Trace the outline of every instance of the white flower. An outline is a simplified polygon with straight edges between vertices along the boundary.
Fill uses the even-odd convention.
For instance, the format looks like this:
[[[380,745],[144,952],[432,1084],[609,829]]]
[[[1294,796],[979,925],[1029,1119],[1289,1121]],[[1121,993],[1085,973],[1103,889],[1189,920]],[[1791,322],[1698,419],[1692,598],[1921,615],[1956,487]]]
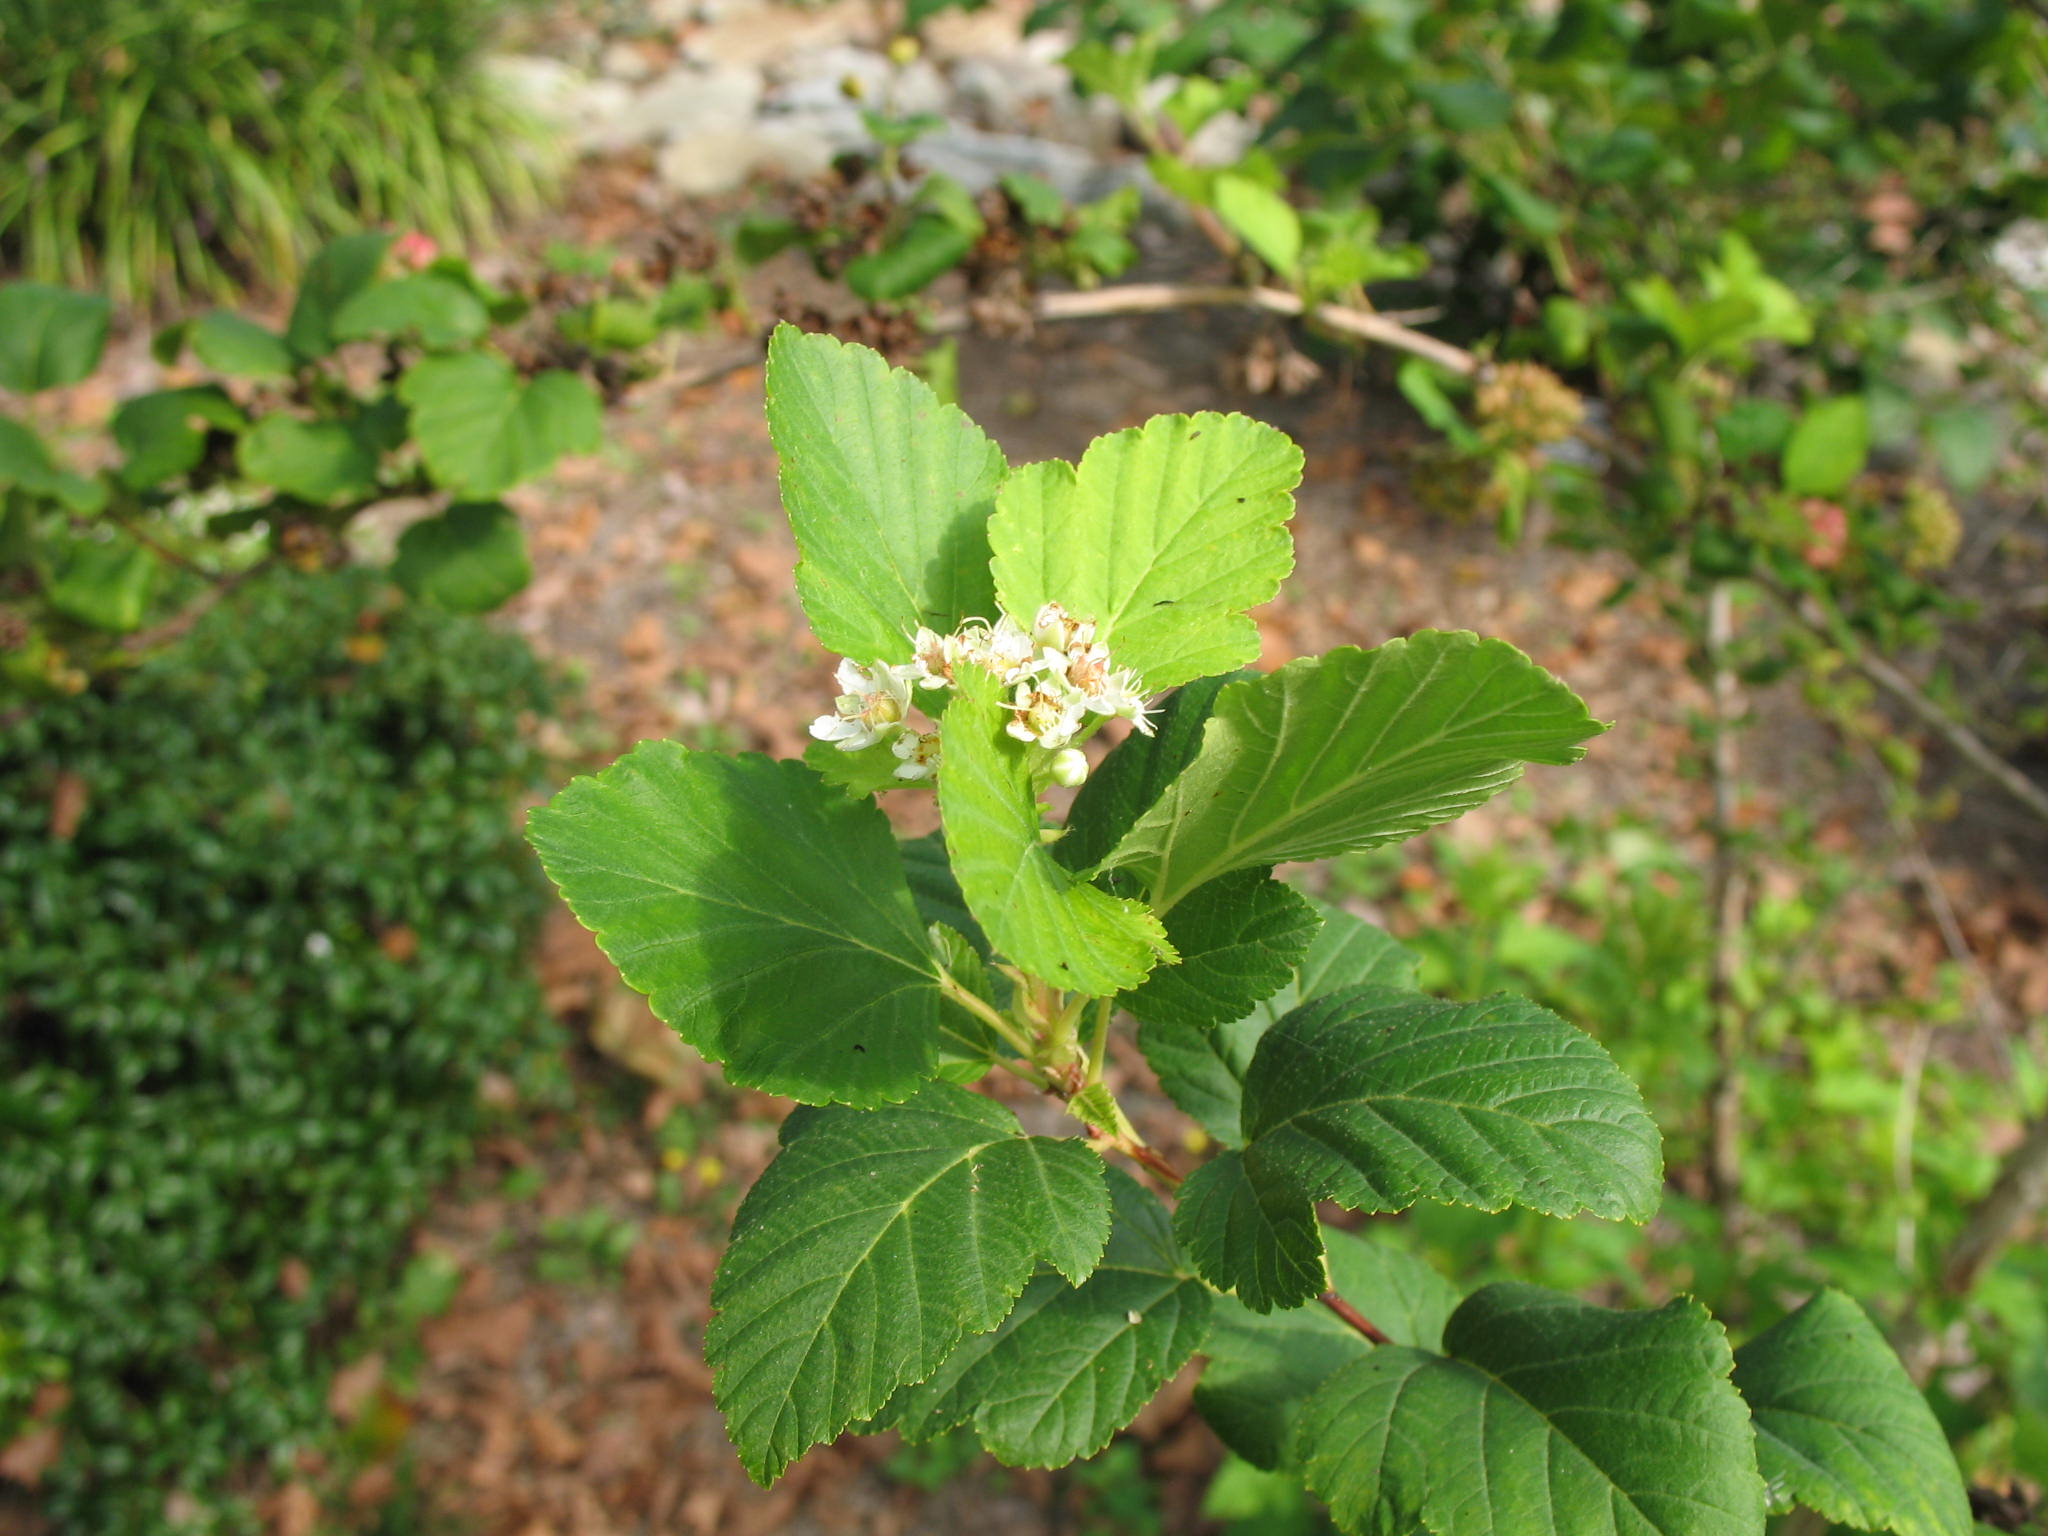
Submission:
[[[1037,660],[1037,647],[1032,636],[1012,617],[1005,612],[988,635],[985,663],[1005,685],[1020,683],[1032,671]]]
[[[963,647],[960,635],[941,635],[926,627],[920,626],[914,639],[913,677],[919,687],[926,689],[940,689],[951,685],[954,680],[954,668],[962,657]]]
[[[1091,680],[1092,684],[1085,697],[1086,706],[1092,711],[1112,717],[1127,717],[1141,734],[1151,735],[1153,728],[1145,702],[1142,682],[1132,669],[1123,669]]]
[[[1066,787],[1077,787],[1085,781],[1089,772],[1089,765],[1085,756],[1077,747],[1066,747],[1055,753],[1051,766],[1051,776],[1056,783]]]
[[[815,719],[809,733],[818,740],[833,742],[841,751],[859,751],[898,732],[909,706],[909,680],[915,669],[913,665],[894,667],[880,661],[865,669],[850,660],[840,661],[835,678],[842,691],[835,701],[835,713]]]
[[[894,778],[906,781],[916,781],[931,777],[940,765],[940,739],[937,731],[925,732],[905,732],[893,743],[892,752],[902,762],[894,771]]]
[[[1081,724],[1086,710],[1085,700],[1067,691],[1049,692],[1020,682],[1012,703],[1015,718],[1004,727],[1009,735],[1021,741],[1038,743],[1053,750],[1066,746]]]
[[[1038,645],[1065,652],[1077,647],[1087,647],[1093,641],[1096,627],[1093,621],[1074,618],[1057,602],[1047,602],[1038,612],[1033,623],[1033,637]]]

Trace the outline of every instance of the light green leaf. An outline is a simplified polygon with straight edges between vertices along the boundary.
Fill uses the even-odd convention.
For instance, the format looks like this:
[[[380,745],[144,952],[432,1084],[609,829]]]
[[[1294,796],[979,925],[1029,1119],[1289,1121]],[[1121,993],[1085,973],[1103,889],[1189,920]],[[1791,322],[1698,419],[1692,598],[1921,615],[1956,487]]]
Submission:
[[[1179,964],[1155,969],[1142,985],[1122,995],[1118,1004],[1142,1021],[1206,1027],[1234,1021],[1288,983],[1322,923],[1309,901],[1262,870],[1246,870],[1223,876],[1196,891],[1175,908],[1165,927],[1167,940],[1179,957]]]
[[[844,282],[858,296],[873,302],[893,302],[913,295],[958,265],[975,245],[980,233],[938,213],[920,213],[896,240],[883,249],[856,258],[844,268]]]
[[[1056,858],[1066,867],[1080,872],[1098,866],[1146,810],[1150,808],[1200,751],[1204,728],[1219,694],[1235,677],[1221,676],[1192,681],[1168,694],[1154,717],[1152,735],[1131,732],[1087,778],[1072,803],[1062,838],[1053,845]]]
[[[1102,869],[1128,868],[1144,885],[1156,910],[1167,911],[1191,890],[1233,869],[1315,859],[1392,842],[1462,814],[1517,779],[1525,763],[1569,764],[1584,754],[1581,743],[1603,729],[1568,688],[1507,643],[1462,632],[1425,631],[1366,652],[1345,646],[1224,690],[1207,725],[1201,752],[1103,862]]]
[[[526,542],[517,514],[500,502],[454,503],[443,513],[414,522],[400,535],[391,577],[410,594],[451,612],[478,614],[494,610],[526,587],[533,575]]]
[[[364,499],[376,493],[379,454],[355,424],[333,420],[304,421],[279,413],[265,416],[237,441],[237,462],[242,475],[309,502],[325,505]]]
[[[692,751],[672,742],[650,740],[595,777],[577,778],[529,819],[529,837],[569,905],[655,1012],[738,1083],[805,1100],[873,1105],[907,1097],[935,1067],[939,997],[928,939],[916,912],[886,818],[873,802],[850,798],[800,763]]]
[[[445,350],[462,346],[483,336],[489,327],[489,317],[482,302],[461,283],[430,273],[418,273],[371,284],[352,294],[334,313],[331,330],[338,342],[381,337],[412,337],[431,350]]]
[[[341,237],[329,243],[307,265],[286,331],[286,342],[302,361],[314,361],[331,354],[338,342],[333,330],[333,318],[352,296],[375,280],[393,237],[383,233],[364,233]]]
[[[44,587],[44,598],[53,610],[78,623],[110,632],[127,633],[141,627],[160,564],[152,551],[125,534],[107,528],[94,535],[56,539],[56,559]]]
[[[1199,1274],[1222,1291],[1232,1292],[1243,1305],[1257,1313],[1301,1306],[1329,1287],[1313,1202],[1283,1183],[1254,1183],[1241,1153],[1230,1150],[1199,1168],[1181,1187],[1175,1221],[1177,1232]]]
[[[796,1112],[784,1126],[783,1149],[743,1202],[711,1295],[716,1312],[706,1336],[715,1395],[746,1470],[765,1485],[807,1449],[880,1410],[901,1385],[929,1378],[965,1336],[997,1327],[1041,1261],[1078,1284],[1093,1271],[1110,1230],[1110,1203],[1100,1159],[1080,1142],[1023,1136],[1011,1112],[963,1089],[934,1083],[901,1107],[863,1113],[841,1108]]]
[[[1822,401],[1809,409],[1793,430],[1782,454],[1782,478],[1785,491],[1795,495],[1833,496],[1845,489],[1866,464],[1869,442],[1868,410],[1861,395]]]
[[[928,1381],[900,1393],[881,1421],[916,1442],[969,1422],[983,1445],[1008,1466],[1057,1467],[1099,1451],[1192,1356],[1207,1334],[1213,1298],[1182,1264],[1164,1206],[1128,1176],[1113,1168],[1106,1170],[1114,1211],[1110,1238],[1099,1265],[1078,1288],[1050,1275],[1034,1280],[1000,1330],[962,1346]]]
[[[1734,1380],[1754,1418],[1758,1464],[1781,1508],[1798,1501],[1840,1525],[1907,1536],[1968,1536],[1973,1524],[1964,1483],[1943,1431],[1900,1362],[1860,1305],[1829,1289],[1736,1351]]]
[[[1272,269],[1282,276],[1293,277],[1298,270],[1303,242],[1301,220],[1293,207],[1278,193],[1246,177],[1231,173],[1217,175],[1213,188],[1214,208],[1224,223]]]
[[[1159,958],[1172,956],[1162,926],[1140,902],[1119,899],[1082,882],[1055,861],[1040,836],[1040,813],[1033,786],[1030,753],[1036,749],[1005,734],[1009,711],[1001,704],[998,680],[982,668],[967,663],[958,670],[955,695],[941,726],[943,762],[938,778],[938,796],[954,870],[968,905],[995,948],[1028,973],[1087,996],[1109,996],[1136,986]]]
[[[985,525],[1007,468],[1000,450],[956,407],[942,405],[926,383],[903,370],[893,370],[873,351],[782,325],[770,341],[767,372],[768,420],[782,467],[782,493],[801,556],[797,572],[798,593],[820,643],[863,664],[909,659],[911,638],[921,624],[948,633],[966,616],[995,618]]]
[[[1284,1463],[1301,1402],[1338,1368],[1368,1353],[1370,1342],[1326,1307],[1313,1305],[1261,1314],[1227,1297],[1219,1301],[1205,1353],[1210,1357],[1194,1399],[1197,1408],[1230,1448],[1256,1466],[1271,1468]],[[1324,1227],[1331,1287],[1396,1344],[1440,1351],[1444,1324],[1461,1300],[1457,1288],[1422,1261],[1384,1242]]]
[[[1379,929],[1340,910],[1314,902],[1323,924],[1286,984],[1235,1021],[1206,1029],[1146,1020],[1140,1026],[1139,1045],[1170,1097],[1227,1147],[1244,1142],[1240,1116],[1243,1083],[1258,1044],[1270,1027],[1300,1003],[1351,986],[1374,985],[1413,990],[1418,958]]]
[[[47,284],[21,282],[0,285],[0,388],[26,395],[75,383],[87,377],[98,364],[107,339],[111,310],[108,299]]]
[[[855,796],[867,797],[881,791],[908,787],[894,773],[903,763],[893,753],[893,742],[885,741],[851,752],[842,751],[836,744],[814,740],[806,745],[804,760],[828,782]]]
[[[154,392],[129,398],[116,411],[110,426],[116,443],[126,457],[119,478],[131,490],[146,490],[189,472],[201,462],[208,427],[237,431],[247,423],[241,409],[216,385],[200,385]]]
[[[413,430],[427,467],[438,484],[470,498],[487,499],[547,471],[563,454],[595,454],[603,444],[602,408],[586,382],[564,371],[546,371],[523,383],[505,360],[482,352],[423,358],[408,370],[398,387],[398,395],[411,408]]]
[[[107,504],[107,488],[100,480],[87,478],[60,466],[36,432],[11,418],[0,414],[0,490],[13,486],[32,496],[51,498],[75,513],[95,515]]]
[[[206,367],[230,377],[260,379],[291,378],[299,361],[284,338],[251,320],[226,311],[213,311],[194,321],[188,336],[195,355]]]
[[[1483,443],[1444,388],[1437,369],[1422,358],[1410,357],[1403,361],[1396,373],[1397,387],[1428,426],[1444,434],[1457,448],[1469,452],[1480,451]]]
[[[1302,467],[1301,451],[1282,431],[1244,416],[1205,413],[1155,417],[1142,426],[1097,438],[1076,467],[1055,461],[1019,468],[1004,486],[988,528],[996,583],[1004,608],[1026,621],[1050,600],[1095,623],[1117,666],[1135,669],[1152,692],[1234,669],[1259,655],[1258,632],[1246,611],[1272,598],[1293,564],[1292,541],[1286,529]]]
[[[1934,414],[1928,421],[1929,438],[1945,479],[1960,492],[1973,493],[1988,481],[2001,460],[2011,436],[2011,421],[2001,409],[1980,404],[1956,406]]]
[[[1399,1210],[1423,1199],[1496,1211],[1516,1203],[1550,1215],[1592,1214],[1641,1220],[1655,1212],[1662,1179],[1660,1139],[1635,1087],[1593,1039],[1532,1002],[1503,995],[1471,1003],[1449,1002],[1378,987],[1350,988],[1300,1006],[1263,1038],[1246,1079],[1243,1113],[1248,1171],[1256,1184],[1369,1211]]]
[[[1395,1345],[1378,1347],[1331,1376],[1301,1408],[1293,1448],[1310,1488],[1328,1502],[1341,1528],[1354,1532],[1428,1531],[1449,1536],[1759,1536],[1764,1528],[1763,1482],[1757,1475],[1747,1414],[1728,1378],[1731,1360],[1725,1336],[1699,1304],[1687,1298],[1650,1312],[1614,1312],[1524,1285],[1496,1285],[1476,1292],[1451,1315],[1441,1354]]]

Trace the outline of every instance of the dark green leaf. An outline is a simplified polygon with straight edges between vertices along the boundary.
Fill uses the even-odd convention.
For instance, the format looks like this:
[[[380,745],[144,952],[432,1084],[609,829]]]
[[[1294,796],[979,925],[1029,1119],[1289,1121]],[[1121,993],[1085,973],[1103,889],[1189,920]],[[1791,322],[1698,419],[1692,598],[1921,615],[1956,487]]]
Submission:
[[[323,248],[307,266],[286,331],[286,340],[293,352],[303,361],[315,361],[330,354],[338,343],[332,327],[335,315],[354,294],[374,281],[393,238],[385,233],[364,233],[341,237]]]
[[[1681,1299],[1653,1312],[1614,1312],[1525,1285],[1496,1285],[1473,1294],[1449,1318],[1442,1354],[1396,1345],[1378,1347],[1332,1375],[1301,1407],[1293,1453],[1344,1529],[1359,1532],[1426,1531],[1452,1536],[1762,1536],[1765,1506],[1746,1411],[1728,1379],[1730,1356],[1723,1332],[1696,1302]]]
[[[1180,958],[1178,964],[1156,968],[1141,986],[1123,994],[1118,1003],[1140,1021],[1204,1027],[1235,1021],[1288,983],[1320,927],[1321,919],[1307,899],[1260,870],[1245,870],[1226,875],[1189,894],[1166,919],[1166,939]]]
[[[1101,863],[1146,810],[1150,808],[1200,751],[1204,726],[1222,689],[1244,673],[1193,680],[1167,695],[1156,715],[1151,736],[1132,731],[1087,778],[1071,806],[1063,837],[1053,845],[1057,859],[1070,870],[1088,870]]]
[[[997,1327],[1041,1261],[1077,1284],[1093,1271],[1109,1234],[1110,1204],[1101,1161],[1079,1141],[1025,1137],[1007,1109],[956,1087],[935,1083],[902,1106],[863,1113],[842,1108],[796,1112],[784,1126],[784,1148],[743,1202],[712,1292],[715,1314],[706,1337],[716,1396],[744,1465],[756,1481],[769,1482],[807,1448],[878,1412],[901,1385],[927,1379],[965,1337]]]
[[[1657,1208],[1662,1176],[1659,1136],[1635,1087],[1592,1038],[1526,1000],[1502,995],[1471,1004],[1365,986],[1304,1003],[1263,1038],[1247,1077],[1243,1113],[1249,1174],[1257,1184],[1368,1211],[1396,1211],[1422,1199],[1495,1210],[1517,1203],[1554,1216],[1579,1213],[1644,1220]]]
[[[518,515],[501,503],[454,503],[443,513],[416,521],[401,534],[391,572],[394,580],[409,593],[453,613],[484,613],[494,610],[526,587],[533,573]]]
[[[117,409],[111,424],[112,435],[126,458],[119,477],[130,490],[145,490],[187,473],[201,462],[208,427],[237,430],[247,423],[242,412],[218,385],[202,385],[159,391],[129,398]]]
[[[958,265],[976,243],[977,234],[940,214],[920,214],[896,241],[884,249],[856,258],[846,266],[842,279],[856,295],[871,302],[889,302],[912,296]]]
[[[576,779],[529,819],[529,835],[571,908],[658,1014],[737,1082],[813,1102],[873,1104],[903,1099],[934,1069],[939,995],[927,936],[914,908],[887,819],[876,805],[828,786],[803,764],[691,751],[671,741],[644,743],[597,777]]]
[[[265,416],[239,439],[237,461],[243,475],[308,502],[325,505],[364,499],[375,493],[377,486],[378,454],[355,424],[333,420],[305,421],[281,413]]]
[[[1181,1187],[1175,1221],[1177,1232],[1199,1274],[1219,1289],[1234,1293],[1243,1305],[1257,1313],[1300,1306],[1328,1288],[1323,1249],[1312,1202],[1284,1184],[1253,1182],[1241,1153],[1229,1150],[1197,1170]]]
[[[238,378],[271,379],[290,378],[299,361],[283,337],[261,325],[228,311],[213,311],[199,318],[191,327],[189,339],[194,352],[202,364],[219,373]]]
[[[452,279],[428,273],[419,273],[370,284],[351,295],[334,313],[330,331],[337,341],[390,337],[411,337],[430,350],[454,349],[479,339],[489,329],[489,318],[482,302],[467,288]]]
[[[1838,1524],[1908,1536],[1967,1536],[1972,1528],[1969,1499],[1945,1434],[1898,1359],[1860,1305],[1830,1289],[1737,1350],[1734,1378],[1754,1417],[1758,1463],[1777,1501],[1807,1505]]]

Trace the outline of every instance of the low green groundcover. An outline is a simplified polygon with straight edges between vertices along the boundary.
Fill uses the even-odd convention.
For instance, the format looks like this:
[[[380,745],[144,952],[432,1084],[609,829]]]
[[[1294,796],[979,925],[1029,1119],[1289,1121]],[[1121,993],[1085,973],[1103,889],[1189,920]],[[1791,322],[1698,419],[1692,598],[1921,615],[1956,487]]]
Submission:
[[[146,1531],[162,1526],[168,1491],[185,1488],[210,1512],[235,1468],[320,1424],[337,1318],[390,1277],[407,1225],[480,1128],[479,1076],[536,1060],[548,1028],[524,954],[543,900],[511,806],[542,768],[525,725],[551,702],[546,675],[520,640],[404,600],[365,572],[254,582],[168,654],[111,688],[0,719],[0,1444],[19,1432],[40,1386],[66,1382],[62,1458],[43,1488],[60,1529]]]

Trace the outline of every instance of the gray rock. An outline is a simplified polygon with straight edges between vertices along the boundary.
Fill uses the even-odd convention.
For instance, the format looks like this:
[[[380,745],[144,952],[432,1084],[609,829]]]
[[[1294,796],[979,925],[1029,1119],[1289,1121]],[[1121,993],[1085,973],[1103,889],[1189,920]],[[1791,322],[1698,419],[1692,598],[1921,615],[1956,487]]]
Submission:
[[[756,114],[764,89],[759,71],[740,68],[705,68],[684,64],[666,72],[635,93],[627,107],[586,135],[586,147],[598,150],[619,150],[645,144],[670,143],[707,134],[743,132]]]

